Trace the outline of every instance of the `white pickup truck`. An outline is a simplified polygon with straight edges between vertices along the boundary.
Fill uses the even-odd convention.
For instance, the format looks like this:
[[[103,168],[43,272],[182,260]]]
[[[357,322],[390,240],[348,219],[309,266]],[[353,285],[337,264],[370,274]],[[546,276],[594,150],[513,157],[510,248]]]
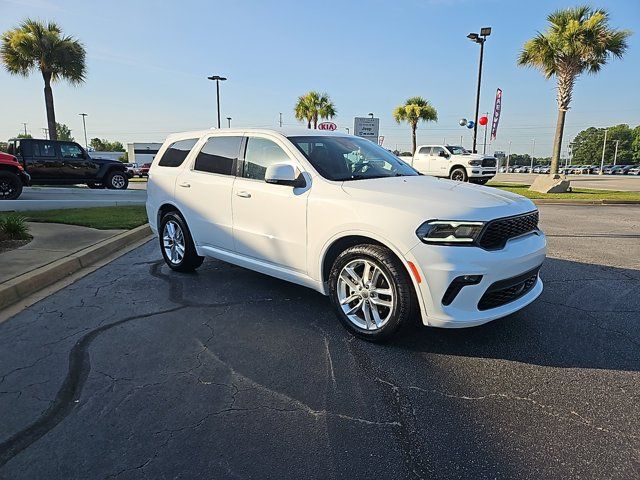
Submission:
[[[471,153],[460,146],[444,145],[422,145],[417,147],[415,154],[408,162],[422,174],[448,178],[459,181],[469,181],[475,183],[484,184],[494,177],[497,171],[497,160],[492,156]]]

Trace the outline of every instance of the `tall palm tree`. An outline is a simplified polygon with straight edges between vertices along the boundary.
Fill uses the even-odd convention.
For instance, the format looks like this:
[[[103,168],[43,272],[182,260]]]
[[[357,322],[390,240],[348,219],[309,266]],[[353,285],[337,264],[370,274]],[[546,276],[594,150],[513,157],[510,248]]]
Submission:
[[[577,77],[584,72],[595,74],[613,57],[621,58],[628,47],[626,39],[632,34],[627,30],[618,30],[608,27],[609,14],[603,9],[592,9],[586,5],[552,12],[547,18],[549,25],[546,32],[540,33],[525,43],[517,62],[519,66],[532,67],[540,70],[547,79],[555,76],[557,80],[557,93],[558,113],[550,173],[557,175],[566,113],[572,98],[573,88]]]
[[[50,83],[64,79],[75,85],[84,82],[86,70],[85,59],[86,53],[82,43],[70,36],[63,35],[58,25],[52,22],[45,24],[41,22],[27,19],[18,27],[2,34],[2,44],[0,48],[0,57],[7,71],[12,74],[27,76],[34,70],[39,69],[45,83],[44,92],[49,135],[52,140],[57,139],[53,94]]]
[[[405,121],[410,125],[412,133],[412,154],[415,153],[416,147],[416,132],[418,123],[420,120],[425,121],[437,121],[438,118],[437,111],[427,100],[421,97],[411,97],[402,105],[393,110],[393,116],[397,123]]]
[[[317,128],[318,119],[329,119],[334,117],[337,113],[335,106],[331,100],[327,93],[319,93],[316,91],[311,91],[299,97],[297,102],[294,108],[295,118],[302,121],[307,121],[307,127],[311,129],[313,123],[313,129]]]

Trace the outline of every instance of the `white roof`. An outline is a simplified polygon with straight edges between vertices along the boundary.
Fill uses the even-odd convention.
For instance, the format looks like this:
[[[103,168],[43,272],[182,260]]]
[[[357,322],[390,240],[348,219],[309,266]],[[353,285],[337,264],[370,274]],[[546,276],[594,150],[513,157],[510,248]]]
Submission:
[[[219,129],[215,128],[203,130],[182,132],[177,132],[170,136],[197,136],[199,137],[204,135],[218,132],[228,134],[236,134],[241,135],[254,133],[269,134],[278,134],[286,137],[293,136],[352,136],[344,132],[310,129],[299,127],[283,127],[281,128],[273,128],[269,129],[259,128],[223,128]]]

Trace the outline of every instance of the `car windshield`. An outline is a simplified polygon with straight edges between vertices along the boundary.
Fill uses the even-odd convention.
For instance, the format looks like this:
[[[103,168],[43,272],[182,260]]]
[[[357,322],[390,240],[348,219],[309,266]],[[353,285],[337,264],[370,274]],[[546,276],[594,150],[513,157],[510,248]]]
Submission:
[[[454,155],[466,155],[470,154],[470,152],[460,146],[446,146],[450,153]]]
[[[330,180],[344,181],[399,176],[413,176],[420,175],[413,168],[385,149],[366,139],[354,137],[328,136],[297,136],[288,138],[302,153],[322,176]]]

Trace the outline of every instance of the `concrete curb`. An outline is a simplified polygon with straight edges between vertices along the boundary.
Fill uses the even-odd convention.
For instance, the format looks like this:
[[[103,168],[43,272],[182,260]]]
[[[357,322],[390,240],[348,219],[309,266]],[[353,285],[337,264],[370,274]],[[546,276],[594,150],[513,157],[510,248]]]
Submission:
[[[604,199],[600,200],[568,199],[531,199],[534,204],[541,205],[549,204],[550,205],[640,205],[640,201],[636,200],[610,200]]]
[[[151,235],[150,225],[146,224],[106,239],[72,254],[7,281],[0,285],[0,310],[1,310],[18,301],[107,257],[129,245],[137,242]]]

